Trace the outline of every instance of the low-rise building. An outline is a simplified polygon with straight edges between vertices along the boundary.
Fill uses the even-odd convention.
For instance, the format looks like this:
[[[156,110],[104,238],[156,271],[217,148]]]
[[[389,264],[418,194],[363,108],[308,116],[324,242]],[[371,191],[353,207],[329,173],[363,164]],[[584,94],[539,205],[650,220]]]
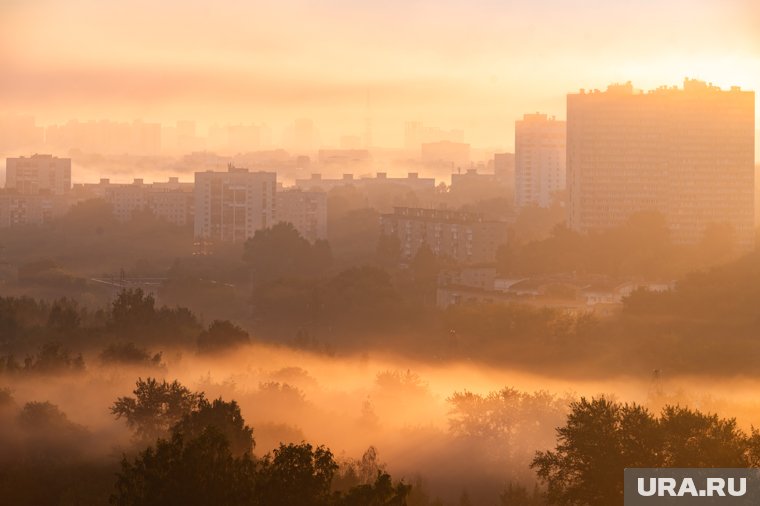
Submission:
[[[464,264],[490,263],[494,261],[498,247],[507,242],[507,223],[499,221],[486,220],[480,214],[460,211],[396,207],[393,213],[382,215],[381,222],[383,234],[394,235],[399,239],[402,259],[411,260],[424,244],[436,255],[443,256]]]

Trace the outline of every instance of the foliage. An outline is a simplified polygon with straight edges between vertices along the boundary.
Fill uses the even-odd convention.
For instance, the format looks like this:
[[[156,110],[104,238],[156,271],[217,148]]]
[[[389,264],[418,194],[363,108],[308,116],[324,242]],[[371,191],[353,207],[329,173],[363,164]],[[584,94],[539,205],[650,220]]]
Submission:
[[[406,506],[406,499],[411,490],[411,486],[399,482],[394,485],[391,476],[386,473],[378,472],[375,482],[371,484],[364,484],[356,486],[350,489],[341,497],[336,502],[336,506]]]
[[[201,332],[197,341],[199,351],[203,353],[216,353],[232,349],[241,345],[248,344],[250,341],[248,332],[229,321],[214,320],[208,329]]]
[[[331,451],[323,446],[313,448],[310,443],[282,445],[270,455],[265,456],[261,463],[257,486],[257,494],[260,504],[270,506],[290,506],[296,504],[303,506],[318,506],[329,505],[331,500],[331,482],[338,468]]]
[[[549,504],[598,506],[623,503],[623,470],[627,467],[748,467],[755,450],[755,436],[749,437],[737,428],[735,419],[726,419],[677,406],[666,406],[658,418],[640,405],[618,403],[603,397],[589,400],[585,398],[573,403],[565,425],[557,429],[557,444],[555,450],[537,452],[532,464],[539,477],[547,486],[547,499]]]
[[[253,437],[253,429],[246,425],[240,411],[238,404],[234,401],[226,402],[219,398],[210,402],[203,397],[199,402],[197,408],[184,416],[172,429],[173,433],[179,433],[190,439],[200,436],[206,428],[212,427],[226,438],[231,454],[235,457],[240,457],[246,454],[251,454],[255,443]]]
[[[117,479],[115,492],[111,498],[111,503],[118,506],[203,506],[213,504],[223,506],[240,506],[254,503],[254,465],[248,453],[238,458],[231,454],[229,444],[224,435],[213,427],[207,427],[193,439],[175,431],[169,440],[159,439],[154,447],[150,447],[143,451],[133,463],[124,458]]]
[[[154,296],[145,294],[142,289],[127,289],[121,291],[113,303],[110,315],[109,328],[113,333],[120,337],[150,341],[160,340],[169,343],[184,343],[197,336],[200,326],[195,316],[187,308],[177,308],[171,309],[166,307],[156,308]]]
[[[111,407],[111,412],[117,419],[125,418],[128,426],[133,429],[137,438],[143,441],[152,441],[167,434],[172,427],[185,416],[198,409],[204,399],[203,393],[192,392],[175,380],[170,383],[165,380],[159,381],[153,378],[143,380],[139,378],[133,391],[134,397],[119,397]]]
[[[122,342],[120,343],[114,343],[105,348],[99,355],[100,360],[105,364],[122,364],[137,365],[160,366],[162,357],[160,352],[152,355],[144,348],[139,347],[131,342]]]
[[[312,277],[322,275],[329,267],[332,261],[332,257],[329,245],[323,241],[316,241],[313,245],[301,236],[292,224],[281,222],[271,227],[256,231],[255,235],[244,243],[244,250],[243,259],[250,267],[254,284],[262,284],[285,277]]]

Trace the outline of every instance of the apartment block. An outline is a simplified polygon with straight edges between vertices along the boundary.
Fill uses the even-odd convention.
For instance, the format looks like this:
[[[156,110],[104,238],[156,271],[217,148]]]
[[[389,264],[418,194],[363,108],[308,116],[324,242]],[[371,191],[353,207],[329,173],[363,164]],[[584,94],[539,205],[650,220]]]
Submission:
[[[277,222],[287,222],[292,224],[304,238],[312,242],[327,238],[327,194],[321,191],[304,191],[297,188],[277,192],[276,218]]]
[[[754,246],[754,143],[755,93],[734,87],[727,91],[698,80],[685,79],[683,88],[663,87],[647,92],[635,91],[630,83],[609,86],[606,91],[585,91],[567,96],[567,155],[570,226],[579,231],[598,230],[622,225],[633,213],[655,209],[666,217],[674,242],[693,245],[702,239],[705,228],[712,223],[729,223],[735,230],[739,247],[745,250]]]
[[[381,228],[384,234],[397,236],[400,242],[402,259],[411,260],[423,245],[427,245],[435,255],[445,256],[464,264],[489,263],[495,261],[497,248],[507,242],[507,224],[503,222],[486,220],[480,214],[460,211],[398,207],[392,213],[381,215]]]
[[[515,203],[518,208],[530,205],[535,205],[546,208],[552,205],[556,193],[564,190],[566,186],[566,123],[544,114],[525,114],[521,120],[516,121],[515,128]]]
[[[6,181],[5,188],[24,195],[35,195],[40,194],[63,195],[68,193],[71,188],[71,158],[60,158],[44,154],[36,154],[30,157],[6,158]]]
[[[269,227],[276,223],[276,173],[263,171],[251,172],[247,169],[239,168],[229,165],[227,172],[196,172],[195,177],[194,199],[195,205],[194,227],[196,240],[206,242],[242,242],[254,235],[256,231]]]

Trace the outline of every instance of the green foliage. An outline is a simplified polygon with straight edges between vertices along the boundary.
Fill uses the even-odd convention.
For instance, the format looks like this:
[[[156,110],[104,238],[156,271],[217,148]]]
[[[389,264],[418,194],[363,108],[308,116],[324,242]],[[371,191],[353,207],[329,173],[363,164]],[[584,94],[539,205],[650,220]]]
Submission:
[[[257,504],[254,500],[254,465],[248,453],[238,458],[231,454],[229,444],[224,435],[213,427],[206,427],[197,437],[189,438],[176,431],[169,440],[159,439],[155,445],[144,450],[132,464],[124,457],[116,485],[116,491],[111,497],[111,504],[122,506],[202,506],[210,505],[237,506]]]
[[[554,451],[537,452],[532,464],[539,477],[547,486],[547,500],[549,504],[566,505],[586,504],[590,506],[599,506],[622,503],[623,489],[623,470],[627,467],[746,467],[752,463],[749,456],[753,454],[755,435],[749,437],[737,428],[736,421],[676,406],[666,406],[658,417],[639,405],[618,403],[602,397],[590,401],[584,398],[571,404],[571,411],[564,426],[557,429],[557,445]]]
[[[68,298],[63,298],[53,302],[47,321],[47,327],[62,337],[70,338],[76,334],[80,328],[82,321],[82,314],[76,301]]]
[[[363,484],[352,488],[336,501],[336,506],[406,506],[406,499],[411,490],[411,486],[399,482],[394,485],[390,474],[378,472],[375,482],[371,484]]]
[[[214,320],[208,329],[201,332],[197,340],[198,350],[202,353],[216,353],[230,350],[250,342],[249,335],[245,330],[228,321]]]
[[[338,468],[331,451],[323,446],[313,448],[310,443],[284,445],[282,443],[279,448],[274,450],[273,455],[268,455],[261,461],[257,487],[257,494],[260,504],[270,506],[289,506],[297,504],[303,506],[328,506],[332,500],[331,483]]]
[[[291,223],[280,222],[272,227],[256,231],[254,237],[248,239],[244,245],[243,259],[250,267],[254,284],[258,285],[276,280],[285,277],[314,277],[322,275],[329,267],[332,261],[332,257],[329,245],[323,241],[316,241],[313,245],[301,236]]]
[[[628,276],[650,278],[673,277],[694,269],[730,260],[735,253],[736,245],[733,231],[728,225],[714,224],[706,228],[703,240],[698,244],[688,247],[674,245],[670,238],[667,224],[663,216],[656,212],[642,212],[633,215],[621,226],[606,231],[584,234],[569,230],[563,225],[557,224],[546,237],[535,237],[528,241],[516,240],[502,247],[497,254],[498,270],[505,275],[537,275],[576,272],[614,276]]]
[[[81,353],[73,357],[70,351],[57,342],[50,342],[42,345],[36,354],[25,358],[22,366],[12,354],[4,356],[0,356],[0,373],[21,373],[51,375],[56,375],[70,373],[79,373],[85,370],[85,365]]]
[[[500,506],[545,506],[545,501],[537,486],[530,492],[524,486],[510,482],[503,492],[499,497],[500,502]]]
[[[364,321],[366,325],[388,318],[397,304],[399,296],[392,285],[390,277],[383,269],[367,266],[344,270],[328,281],[321,292],[322,307],[326,314],[335,317],[342,315],[348,318]]]
[[[84,453],[86,446],[86,441],[92,436],[87,429],[70,421],[66,415],[55,405],[48,402],[30,402],[25,404],[17,418],[18,425],[22,430],[22,436],[26,454],[32,458],[44,461],[77,459]]]
[[[165,380],[159,381],[153,378],[143,380],[139,378],[133,391],[134,397],[119,397],[110,408],[111,412],[117,419],[125,418],[127,425],[134,431],[137,438],[142,441],[148,442],[167,435],[170,429],[185,416],[198,409],[204,399],[203,393],[192,392],[175,380],[170,383]]]
[[[140,289],[127,289],[121,291],[112,305],[108,327],[111,332],[120,337],[149,342],[159,341],[172,344],[185,343],[196,337],[201,329],[195,315],[185,308],[177,308],[171,309],[166,307],[156,308],[154,296],[146,294]]]
[[[350,208],[340,208],[333,194],[340,189],[336,188],[330,192],[328,199],[328,239],[337,263],[344,267],[354,265],[359,265],[370,262],[376,257],[378,240],[380,236],[380,215],[378,211],[367,207],[366,203],[356,202],[348,206],[358,206]]]
[[[0,297],[0,344],[6,344],[12,342],[22,337],[28,333],[30,329],[44,324],[48,317],[47,307],[42,303],[30,297]]]
[[[114,343],[105,348],[99,355],[100,360],[105,364],[114,364],[143,365],[155,367],[161,365],[162,354],[160,352],[152,355],[144,348],[139,347],[131,342],[124,342],[120,343]]]
[[[201,398],[197,408],[184,416],[172,429],[173,433],[180,433],[187,439],[192,439],[200,436],[206,428],[211,427],[224,436],[229,445],[231,454],[236,457],[241,457],[245,454],[251,454],[255,443],[253,437],[253,430],[245,424],[238,405],[235,401],[226,402],[219,398],[210,402],[204,398]]]
[[[397,266],[401,258],[401,249],[400,242],[397,235],[393,234],[386,234],[382,233],[377,242],[376,254],[377,262],[384,267],[391,268]]]

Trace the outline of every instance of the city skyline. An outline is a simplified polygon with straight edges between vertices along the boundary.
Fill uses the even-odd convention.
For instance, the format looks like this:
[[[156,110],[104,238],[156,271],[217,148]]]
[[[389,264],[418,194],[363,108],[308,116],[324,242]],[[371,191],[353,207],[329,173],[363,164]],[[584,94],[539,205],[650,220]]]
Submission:
[[[462,128],[473,145],[510,150],[514,119],[535,111],[564,118],[564,96],[581,88],[604,88],[608,83],[632,81],[638,89],[678,84],[686,77],[702,79],[724,88],[734,85],[756,90],[760,81],[760,44],[757,5],[747,0],[724,2],[646,2],[628,6],[615,2],[590,3],[550,1],[506,5],[483,1],[474,9],[464,2],[361,5],[332,1],[318,9],[296,0],[267,6],[233,1],[220,10],[203,1],[184,3],[181,21],[174,15],[177,6],[172,2],[156,6],[143,1],[121,6],[87,0],[50,1],[30,3],[12,2],[0,7],[3,48],[0,53],[7,77],[0,86],[12,113],[34,114],[42,125],[74,118],[97,119],[105,116],[124,121],[138,118],[166,123],[193,117],[205,128],[214,123],[268,123],[276,132],[298,117],[309,117],[322,126],[327,144],[337,145],[341,135],[363,135],[369,116],[375,146],[402,145],[402,123],[417,120],[444,128]]]

